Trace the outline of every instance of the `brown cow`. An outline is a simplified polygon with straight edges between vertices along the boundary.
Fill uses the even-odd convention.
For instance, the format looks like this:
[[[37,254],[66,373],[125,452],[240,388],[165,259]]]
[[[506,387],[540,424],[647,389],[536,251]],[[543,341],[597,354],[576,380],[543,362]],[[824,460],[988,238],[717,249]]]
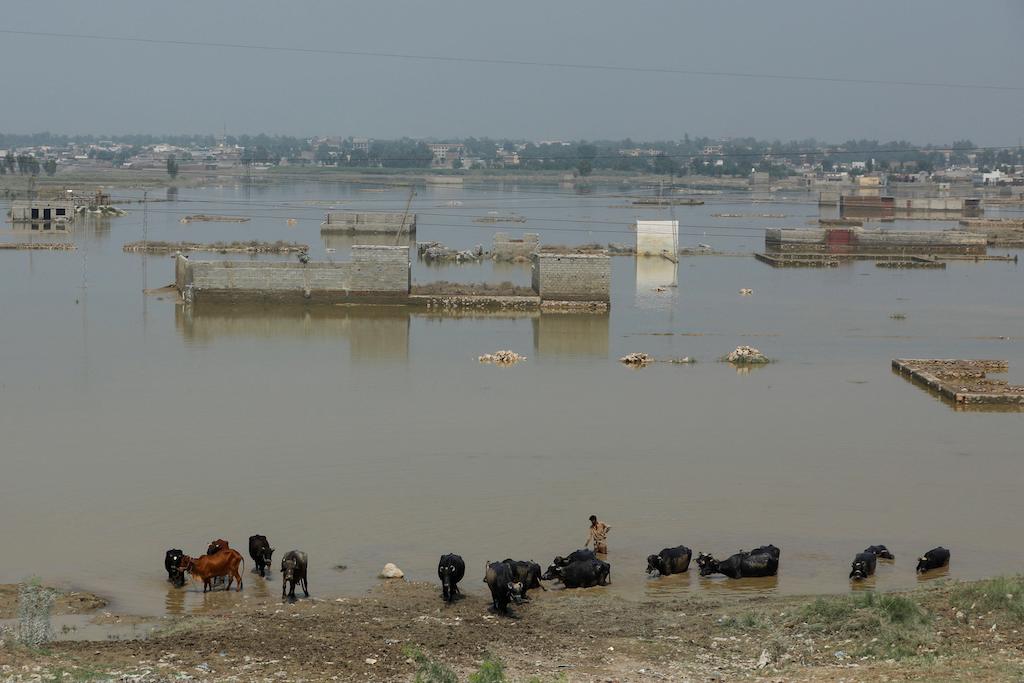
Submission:
[[[215,554],[194,558],[187,556],[183,556],[180,564],[182,570],[202,579],[204,584],[204,593],[212,589],[211,580],[215,577],[228,576],[228,581],[225,590],[229,589],[233,580],[238,583],[237,591],[242,591],[242,578],[239,568],[240,564],[244,570],[244,559],[236,550],[228,548]]]

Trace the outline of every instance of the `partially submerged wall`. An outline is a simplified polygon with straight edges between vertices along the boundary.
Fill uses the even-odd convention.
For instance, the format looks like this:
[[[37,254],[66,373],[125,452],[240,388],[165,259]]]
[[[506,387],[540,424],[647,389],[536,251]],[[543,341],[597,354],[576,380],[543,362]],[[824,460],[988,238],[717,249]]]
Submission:
[[[941,252],[983,254],[987,251],[985,235],[956,230],[932,231],[904,231],[870,230],[857,227],[844,228],[799,228],[767,229],[765,233],[765,245],[768,250],[797,251],[862,252],[882,252],[937,253]]]
[[[843,195],[839,198],[840,212],[841,216],[856,215],[892,217],[896,215],[961,214],[965,216],[977,216],[983,212],[980,199],[959,197],[907,197]]]
[[[587,302],[608,303],[610,299],[611,260],[607,254],[582,254],[536,253],[533,257],[532,287],[544,302],[564,301],[569,302]]]
[[[414,234],[416,230],[416,215],[397,212],[331,212],[327,213],[321,225],[321,233],[329,233],[336,232],[340,233],[371,234]]]
[[[176,285],[187,301],[314,301],[322,303],[353,301],[369,302],[395,300],[407,301],[410,288],[410,265],[407,246],[377,246],[359,245],[352,247],[352,260],[348,262],[319,262],[313,263],[258,261],[194,261],[179,255],[176,261]]]
[[[510,238],[507,233],[498,232],[493,235],[492,252],[494,259],[501,261],[511,261],[529,259],[539,248],[539,233],[525,233],[522,238]]]
[[[676,258],[678,239],[678,220],[636,220],[636,252],[638,256],[655,256],[669,254]]]

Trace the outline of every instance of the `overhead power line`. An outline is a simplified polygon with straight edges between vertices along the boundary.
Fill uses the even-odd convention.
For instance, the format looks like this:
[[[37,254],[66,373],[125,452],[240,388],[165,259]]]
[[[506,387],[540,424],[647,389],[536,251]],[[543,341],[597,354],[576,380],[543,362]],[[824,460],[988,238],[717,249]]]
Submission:
[[[0,29],[1,34],[37,37],[121,42],[188,47],[205,47],[223,49],[294,53],[301,54],[392,59],[562,69],[708,77],[817,82],[857,85],[871,85],[1020,92],[1024,90],[1024,86],[998,84],[947,82],[912,80],[895,80],[875,78],[826,76],[698,69],[678,67],[659,67],[530,60],[370,51],[239,43],[215,42],[93,34],[33,31],[10,29]]]

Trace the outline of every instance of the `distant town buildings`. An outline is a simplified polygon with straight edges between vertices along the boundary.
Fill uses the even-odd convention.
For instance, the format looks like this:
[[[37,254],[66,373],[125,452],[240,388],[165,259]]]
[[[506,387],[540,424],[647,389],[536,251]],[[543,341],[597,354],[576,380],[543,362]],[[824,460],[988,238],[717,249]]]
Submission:
[[[460,164],[465,156],[466,149],[464,143],[428,143],[428,147],[433,155],[432,166],[436,168],[453,168],[457,159]]]

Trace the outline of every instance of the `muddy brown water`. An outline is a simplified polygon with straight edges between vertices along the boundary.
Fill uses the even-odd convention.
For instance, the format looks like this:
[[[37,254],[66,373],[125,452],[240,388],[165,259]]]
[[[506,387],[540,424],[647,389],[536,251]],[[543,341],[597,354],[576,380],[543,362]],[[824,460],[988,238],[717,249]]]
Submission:
[[[890,371],[892,357],[1007,358],[1010,380],[1024,381],[1024,311],[1021,268],[1011,263],[953,262],[943,271],[883,270],[863,261],[829,269],[774,270],[749,258],[613,259],[613,303],[609,315],[548,314],[440,316],[406,309],[213,307],[188,310],[141,292],[173,280],[170,258],[121,253],[122,243],[143,238],[142,207],[132,204],[129,217],[76,222],[71,233],[77,252],[0,252],[0,548],[0,583],[33,575],[107,596],[110,610],[154,615],[215,609],[239,600],[281,595],[277,568],[266,581],[246,571],[243,593],[202,595],[200,583],[174,590],[164,581],[163,552],[175,546],[195,555],[220,536],[245,553],[249,534],[266,534],[280,557],[293,547],[309,552],[311,592],[322,597],[365,592],[385,562],[396,562],[411,579],[432,580],[441,553],[460,552],[467,562],[466,589],[480,592],[484,561],[509,557],[546,562],[583,544],[590,513],[611,523],[612,593],[638,599],[693,594],[850,592],[849,561],[868,544],[886,543],[897,555],[868,583],[880,591],[914,587],[914,557],[938,544],[954,553],[946,578],[967,579],[1021,571],[1024,555],[1018,538],[1024,415],[957,411]],[[149,206],[145,233],[151,240],[291,240],[314,244],[314,258],[344,258],[351,239],[319,236],[319,219],[328,208],[403,208],[405,189],[367,193],[343,184],[308,183],[245,189],[232,186],[179,190],[176,200]],[[617,187],[592,192],[507,186],[422,187],[415,200],[420,238],[463,248],[489,244],[492,232],[539,232],[546,243],[629,242],[632,216],[670,217],[669,210],[610,210]],[[750,196],[723,195],[697,207],[675,207],[684,247],[705,243],[729,252],[759,249],[763,227],[802,224],[819,213],[804,195],[789,195],[785,219],[717,219],[712,212],[753,213]],[[769,542],[783,548],[780,576],[773,580],[741,581],[685,575],[653,580],[644,575],[646,555],[679,543],[720,556]],[[416,261],[413,280],[506,280],[528,285],[529,266],[491,264],[428,268]],[[742,343],[755,345],[779,362],[743,373],[714,360]],[[635,350],[661,358],[691,356],[697,364],[625,368],[616,359]],[[250,214],[246,224],[179,224],[180,216],[197,213]],[[475,357],[507,347],[529,358],[511,369],[479,364]],[[473,224],[473,217],[512,209],[528,220],[513,226]],[[952,223],[913,221],[914,229],[943,229]],[[27,239],[9,230],[0,239]]]

